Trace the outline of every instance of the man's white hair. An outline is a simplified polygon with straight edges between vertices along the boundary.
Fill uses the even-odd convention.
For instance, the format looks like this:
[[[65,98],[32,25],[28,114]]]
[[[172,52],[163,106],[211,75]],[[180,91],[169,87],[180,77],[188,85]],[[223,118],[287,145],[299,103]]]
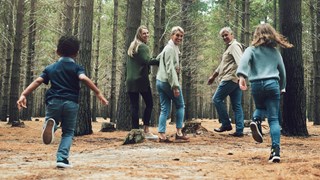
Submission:
[[[226,31],[230,33],[231,34],[233,34],[233,32],[230,27],[224,27],[220,30],[219,34],[222,35],[223,32]]]

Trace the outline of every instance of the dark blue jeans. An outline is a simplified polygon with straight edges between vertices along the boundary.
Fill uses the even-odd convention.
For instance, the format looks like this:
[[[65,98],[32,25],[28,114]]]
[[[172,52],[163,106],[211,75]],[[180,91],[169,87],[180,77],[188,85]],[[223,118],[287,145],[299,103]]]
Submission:
[[[272,147],[280,147],[280,132],[279,117],[280,95],[280,88],[279,83],[277,79],[266,79],[264,80],[259,80],[251,82],[251,90],[253,98],[255,103],[256,109],[254,113],[254,117],[264,117],[265,114],[268,118],[268,122],[270,127],[270,134],[272,142]]]
[[[244,117],[241,102],[242,96],[242,92],[238,84],[230,80],[231,81],[222,81],[219,85],[212,99],[214,104],[215,104],[216,109],[223,127],[231,126],[230,122],[229,117],[226,106],[224,100],[225,100],[227,96],[229,96],[231,101],[232,107],[234,114],[235,118],[236,130],[237,133],[243,133],[244,125]]]
[[[139,129],[139,95],[140,93],[145,103],[145,108],[142,120],[143,120],[143,125],[148,126],[149,126],[150,122],[151,115],[153,107],[153,101],[152,96],[151,89],[149,86],[146,92],[128,92],[128,93],[130,100],[131,111],[132,119],[132,129]]]
[[[61,161],[64,159],[68,159],[69,155],[70,147],[71,147],[74,135],[74,129],[75,131],[77,117],[79,106],[76,102],[71,101],[62,99],[52,99],[47,102],[46,109],[46,115],[45,119],[48,120],[49,118],[53,118],[56,122],[56,124],[60,123],[61,122],[62,133],[62,137],[60,143],[57,153],[57,161]],[[57,129],[57,125],[55,125],[55,130]]]

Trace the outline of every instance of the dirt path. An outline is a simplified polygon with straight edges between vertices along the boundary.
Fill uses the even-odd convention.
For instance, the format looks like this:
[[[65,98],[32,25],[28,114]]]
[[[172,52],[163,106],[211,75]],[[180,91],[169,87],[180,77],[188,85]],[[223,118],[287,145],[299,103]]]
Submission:
[[[320,179],[320,160],[319,156],[320,142],[320,128],[308,123],[309,138],[302,138],[282,137],[281,164],[269,164],[267,161],[270,149],[270,141],[269,134],[264,135],[264,143],[258,145],[253,141],[248,128],[245,128],[246,137],[240,138],[231,137],[226,133],[217,134],[210,130],[220,125],[215,120],[201,120],[202,126],[210,131],[196,136],[192,134],[190,143],[181,143],[165,144],[154,141],[146,141],[140,144],[128,145],[122,145],[123,139],[128,132],[120,131],[110,133],[99,132],[103,119],[93,124],[94,134],[75,138],[71,151],[70,160],[74,167],[70,169],[59,169],[55,167],[55,153],[60,139],[61,131],[57,130],[55,142],[50,145],[42,145],[40,137],[43,118],[38,121],[25,121],[26,128],[12,128],[4,122],[0,122],[0,179],[127,179],[252,179]],[[168,125],[168,134],[174,134],[174,125]],[[152,128],[152,132],[157,132],[156,128]],[[268,129],[263,130],[267,133]]]

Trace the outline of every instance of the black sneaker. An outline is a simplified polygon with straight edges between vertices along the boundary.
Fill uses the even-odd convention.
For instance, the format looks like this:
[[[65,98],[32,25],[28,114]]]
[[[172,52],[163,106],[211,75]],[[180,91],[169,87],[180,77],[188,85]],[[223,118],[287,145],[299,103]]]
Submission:
[[[263,136],[264,135],[262,131],[262,125],[261,127],[262,121],[260,118],[253,118],[253,121],[255,121],[258,127],[258,129],[261,135]]]
[[[243,133],[235,132],[228,135],[231,135],[229,136],[238,137],[243,137],[245,135]]]
[[[250,127],[252,134],[253,139],[258,142],[261,143],[263,142],[262,133],[261,126],[261,122],[260,120],[256,120],[254,117],[254,120],[250,123]]]
[[[271,153],[269,159],[269,161],[267,162],[272,163],[279,163],[280,161],[280,148],[278,147],[274,148],[271,149]]]
[[[61,161],[57,161],[56,167],[59,168],[69,168],[73,167],[69,162],[67,159],[65,159]]]

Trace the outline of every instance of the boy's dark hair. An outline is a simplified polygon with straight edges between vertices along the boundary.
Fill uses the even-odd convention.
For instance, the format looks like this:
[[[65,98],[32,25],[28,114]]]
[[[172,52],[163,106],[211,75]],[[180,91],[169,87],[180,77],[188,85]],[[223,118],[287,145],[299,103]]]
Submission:
[[[57,47],[57,51],[61,57],[62,56],[69,57],[69,56],[76,55],[78,52],[80,47],[80,43],[78,39],[74,36],[63,36],[59,39]]]

